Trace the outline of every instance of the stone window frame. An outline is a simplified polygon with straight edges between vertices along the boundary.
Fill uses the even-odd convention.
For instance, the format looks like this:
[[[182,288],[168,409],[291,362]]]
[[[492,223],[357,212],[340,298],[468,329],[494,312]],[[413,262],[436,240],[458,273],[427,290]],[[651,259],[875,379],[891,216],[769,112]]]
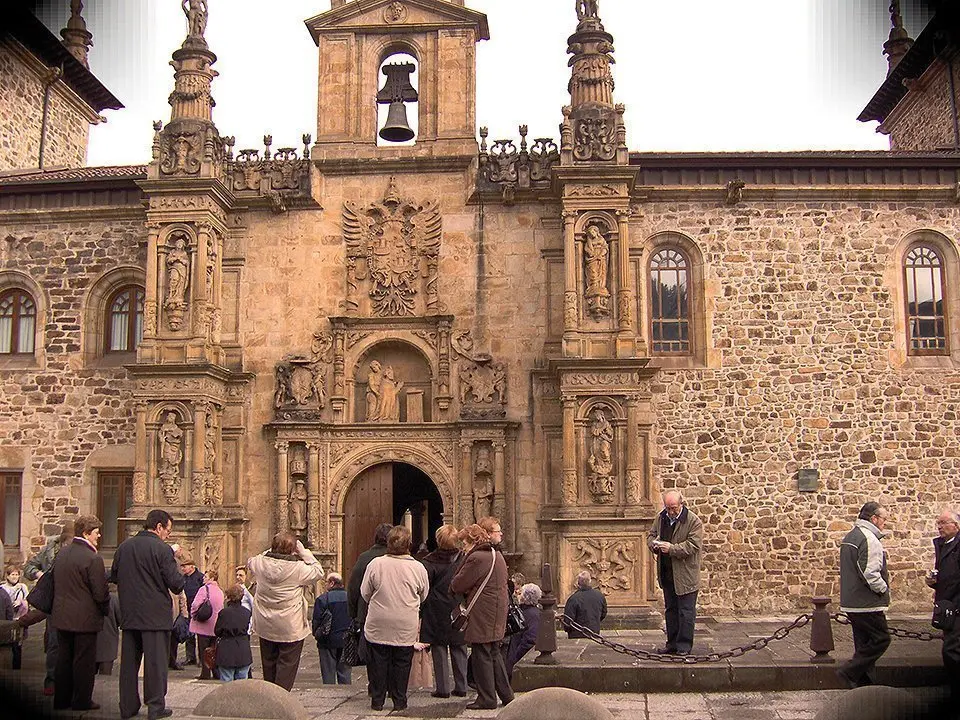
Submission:
[[[676,230],[665,230],[653,234],[644,241],[638,281],[638,296],[640,300],[640,328],[645,337],[649,355],[656,359],[656,365],[665,368],[702,368],[707,366],[708,354],[708,334],[709,320],[705,295],[705,266],[700,248],[692,238]],[[687,265],[690,352],[686,353],[653,353],[652,306],[650,277],[652,257],[663,249],[675,249],[685,258]]]
[[[84,301],[81,345],[83,349],[84,366],[89,367],[114,367],[136,362],[136,349],[125,351],[108,351],[109,325],[111,303],[118,293],[133,286],[140,288],[145,294],[146,282],[146,273],[142,268],[135,266],[121,266],[105,272],[92,283]]]
[[[142,339],[143,322],[145,295],[145,289],[142,284],[133,283],[117,287],[109,296],[105,304],[104,327],[103,335],[104,339],[104,346],[103,350],[106,355],[120,353],[130,355],[136,353],[136,349]],[[113,327],[114,306],[119,298],[125,293],[132,294],[129,300],[131,306],[122,312],[127,316],[127,326],[125,342],[127,347],[123,350],[112,350],[114,336]],[[140,337],[136,337],[136,318],[139,313],[140,319]],[[137,307],[137,298],[138,294],[140,299],[138,313]]]
[[[24,474],[22,469],[0,469],[0,541],[5,549],[19,550],[23,527],[23,504]],[[6,543],[5,539],[9,530],[6,526],[8,491],[15,488],[16,492],[16,543]]]
[[[33,278],[28,274],[14,270],[2,270],[0,274],[0,296],[16,289],[30,296],[35,306],[34,327],[34,342],[33,351],[29,353],[6,353],[0,354],[0,370],[12,369],[40,368],[44,365],[45,355],[45,332],[48,313],[48,302],[45,294]]]
[[[954,370],[960,367],[960,254],[955,243],[943,232],[930,228],[919,228],[906,233],[898,242],[890,255],[885,279],[893,301],[893,343],[891,358],[895,366],[910,369],[929,369],[940,368]],[[907,254],[920,245],[929,247],[937,253],[942,262],[944,311],[946,322],[946,352],[917,354],[910,352],[907,322],[907,291],[904,267]]]

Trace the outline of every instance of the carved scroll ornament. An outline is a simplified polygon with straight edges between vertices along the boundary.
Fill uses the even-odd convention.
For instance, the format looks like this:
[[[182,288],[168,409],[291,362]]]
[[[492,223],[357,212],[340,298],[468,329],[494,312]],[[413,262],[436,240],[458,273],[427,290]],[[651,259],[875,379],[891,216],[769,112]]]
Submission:
[[[585,539],[576,542],[574,549],[574,562],[582,569],[590,571],[599,589],[605,596],[617,591],[628,591],[632,590],[636,561],[636,543],[627,540]]]

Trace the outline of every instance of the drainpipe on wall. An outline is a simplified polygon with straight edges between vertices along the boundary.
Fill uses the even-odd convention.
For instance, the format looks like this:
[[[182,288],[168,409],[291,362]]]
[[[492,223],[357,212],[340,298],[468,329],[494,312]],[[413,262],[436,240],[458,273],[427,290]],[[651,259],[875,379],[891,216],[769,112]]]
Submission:
[[[46,143],[46,135],[49,111],[50,96],[53,86],[63,75],[63,67],[51,68],[44,81],[44,92],[41,129],[39,146],[38,161],[38,166],[41,170],[44,166],[44,159]]]

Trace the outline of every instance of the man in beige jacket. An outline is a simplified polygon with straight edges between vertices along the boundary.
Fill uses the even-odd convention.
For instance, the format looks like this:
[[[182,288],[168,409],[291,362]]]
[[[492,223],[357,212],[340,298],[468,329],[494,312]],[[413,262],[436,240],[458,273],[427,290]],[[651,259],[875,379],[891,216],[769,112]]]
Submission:
[[[289,531],[282,531],[273,537],[272,549],[249,559],[247,565],[257,578],[257,588],[254,596],[253,631],[260,637],[260,648],[264,679],[288,690],[292,689],[297,674],[304,639],[311,635],[310,613],[311,604],[306,591],[324,577],[322,567],[312,553]]]

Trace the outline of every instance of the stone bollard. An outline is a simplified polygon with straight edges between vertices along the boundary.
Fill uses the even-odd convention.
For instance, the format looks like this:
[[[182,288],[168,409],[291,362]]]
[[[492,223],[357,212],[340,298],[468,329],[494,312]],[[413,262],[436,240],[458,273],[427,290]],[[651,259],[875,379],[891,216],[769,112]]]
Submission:
[[[270,720],[310,720],[311,715],[294,695],[274,684],[258,679],[245,679],[221,684],[203,698],[193,711],[193,715],[199,717]]]
[[[558,664],[557,660],[553,654],[557,649],[556,622],[556,598],[553,593],[553,579],[550,564],[545,562],[542,567],[541,584],[542,596],[541,603],[540,620],[535,647],[539,654],[534,660],[534,664]]]
[[[548,687],[533,690],[522,695],[504,707],[497,716],[497,720],[613,720],[613,714],[600,701],[581,692],[567,688],[557,687]]]
[[[835,649],[832,631],[831,618],[826,608],[831,602],[831,597],[813,597],[814,609],[811,628],[810,649],[815,653],[810,662],[821,664],[835,663],[835,659],[828,654]]]

